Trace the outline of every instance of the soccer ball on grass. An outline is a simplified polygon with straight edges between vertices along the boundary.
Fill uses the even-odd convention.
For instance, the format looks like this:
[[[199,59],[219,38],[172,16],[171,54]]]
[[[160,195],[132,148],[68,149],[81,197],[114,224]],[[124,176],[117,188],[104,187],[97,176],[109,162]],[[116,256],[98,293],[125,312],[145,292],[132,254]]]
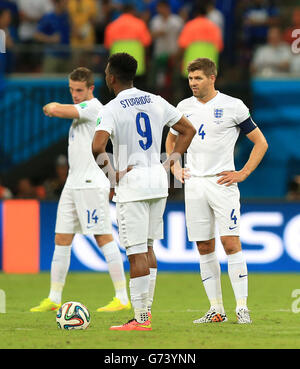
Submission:
[[[79,302],[70,301],[63,304],[58,311],[56,316],[56,320],[58,328],[63,329],[69,330],[76,329],[87,329],[90,324],[90,314],[86,306],[85,306]]]

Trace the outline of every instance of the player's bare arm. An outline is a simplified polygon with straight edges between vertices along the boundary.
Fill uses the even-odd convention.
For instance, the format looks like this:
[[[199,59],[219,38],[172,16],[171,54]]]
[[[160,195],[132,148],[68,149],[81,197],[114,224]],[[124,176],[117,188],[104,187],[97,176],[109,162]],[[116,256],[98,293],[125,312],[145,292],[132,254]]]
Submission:
[[[190,144],[193,138],[196,133],[195,129],[189,120],[183,116],[172,128],[179,133],[178,137],[175,142],[173,149],[169,154],[167,160],[163,164],[166,170],[169,170],[181,157],[186,151]]]
[[[243,182],[257,167],[260,163],[264,156],[268,148],[268,144],[261,130],[257,127],[247,135],[248,139],[254,143],[254,145],[249,157],[249,159],[242,169],[239,171],[226,171],[222,172],[216,175],[222,177],[218,181],[219,184],[229,186],[233,183]]]
[[[186,179],[190,178],[189,169],[190,168],[183,168],[181,165],[180,161],[178,159],[171,168],[171,171],[177,180],[178,180],[182,183],[184,183],[185,179]],[[169,131],[169,132],[166,139],[166,145],[165,143],[167,156],[171,155],[170,154],[174,149],[176,143],[177,137],[177,135],[171,134],[173,133]]]
[[[97,163],[101,169],[102,169],[109,179],[111,183],[111,187],[113,188],[115,186],[116,182],[116,175],[115,171],[112,166],[109,158],[106,151],[106,148],[110,135],[108,132],[102,130],[100,131],[96,131],[93,139],[92,146],[92,152]]]
[[[92,151],[95,159],[100,167],[104,172],[107,176],[111,183],[111,187],[114,188],[115,186],[124,175],[132,169],[132,167],[128,167],[125,171],[115,171],[112,165],[108,155],[106,151],[106,147],[111,134],[103,130],[95,132],[94,138],[92,144]]]
[[[52,102],[50,103],[49,103],[43,107],[43,111],[45,115],[51,117],[55,117],[69,119],[77,119],[79,118],[79,114],[77,109],[76,109],[74,105],[68,104],[61,104],[56,102]]]

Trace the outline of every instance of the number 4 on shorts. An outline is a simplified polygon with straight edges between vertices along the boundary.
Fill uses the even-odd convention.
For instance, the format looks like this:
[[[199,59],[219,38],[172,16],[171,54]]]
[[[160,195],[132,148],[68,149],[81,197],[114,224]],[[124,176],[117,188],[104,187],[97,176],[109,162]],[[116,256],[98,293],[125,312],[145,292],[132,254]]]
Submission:
[[[231,216],[231,220],[235,221],[234,222],[235,225],[237,222],[237,218],[235,214],[234,216],[235,209],[232,209]]]

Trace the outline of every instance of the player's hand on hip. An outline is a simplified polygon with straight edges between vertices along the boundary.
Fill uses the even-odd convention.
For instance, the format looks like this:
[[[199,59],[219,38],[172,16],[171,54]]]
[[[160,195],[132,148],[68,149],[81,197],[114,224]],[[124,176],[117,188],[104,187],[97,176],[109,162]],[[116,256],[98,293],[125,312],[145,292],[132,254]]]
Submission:
[[[116,172],[116,183],[118,183],[121,179],[123,177],[129,172],[133,169],[133,166],[128,166],[125,170]]]
[[[109,201],[113,201],[112,200],[115,194],[115,189],[113,188],[110,189],[109,197]]]
[[[243,182],[248,176],[247,174],[242,171],[224,171],[218,174],[217,173],[217,177],[222,177],[216,182],[221,185],[225,184],[226,186],[230,186],[231,184],[236,183]]]
[[[191,177],[189,171],[190,173],[190,169],[188,168],[178,168],[172,167],[171,170],[175,178],[182,183],[184,183],[186,179],[189,179]]]

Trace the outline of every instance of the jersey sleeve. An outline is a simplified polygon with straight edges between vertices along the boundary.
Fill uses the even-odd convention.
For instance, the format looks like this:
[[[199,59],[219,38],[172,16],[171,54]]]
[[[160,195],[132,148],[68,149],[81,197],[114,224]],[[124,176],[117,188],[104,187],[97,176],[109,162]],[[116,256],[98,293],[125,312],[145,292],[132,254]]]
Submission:
[[[238,100],[236,107],[235,122],[239,127],[244,134],[247,134],[254,130],[257,126],[256,124],[251,117],[248,107],[240,100]]]
[[[161,96],[160,98],[162,103],[164,107],[164,122],[167,126],[171,127],[175,124],[182,118],[183,114],[183,113],[179,112],[181,111],[169,103],[164,99]]]
[[[96,120],[96,118],[98,114],[99,106],[96,107],[94,103],[93,105],[93,101],[84,101],[79,104],[75,104],[74,106],[77,110],[79,115],[79,119],[86,120]]]
[[[180,133],[173,128],[171,126],[169,132],[176,136],[180,135],[178,134]],[[181,102],[177,105],[176,109],[177,107],[177,110],[181,111]],[[183,112],[182,115],[184,115]]]
[[[171,127],[169,131],[171,131],[169,132],[176,136],[180,135],[178,134],[180,133]]]
[[[114,120],[113,115],[108,109],[104,107],[105,108],[101,109],[97,117],[95,131],[98,131],[103,130],[107,132],[111,135],[113,135],[115,130],[115,124]]]
[[[237,100],[236,105],[235,115],[234,118],[234,122],[238,125],[250,117],[250,113],[248,108],[241,100]]]

